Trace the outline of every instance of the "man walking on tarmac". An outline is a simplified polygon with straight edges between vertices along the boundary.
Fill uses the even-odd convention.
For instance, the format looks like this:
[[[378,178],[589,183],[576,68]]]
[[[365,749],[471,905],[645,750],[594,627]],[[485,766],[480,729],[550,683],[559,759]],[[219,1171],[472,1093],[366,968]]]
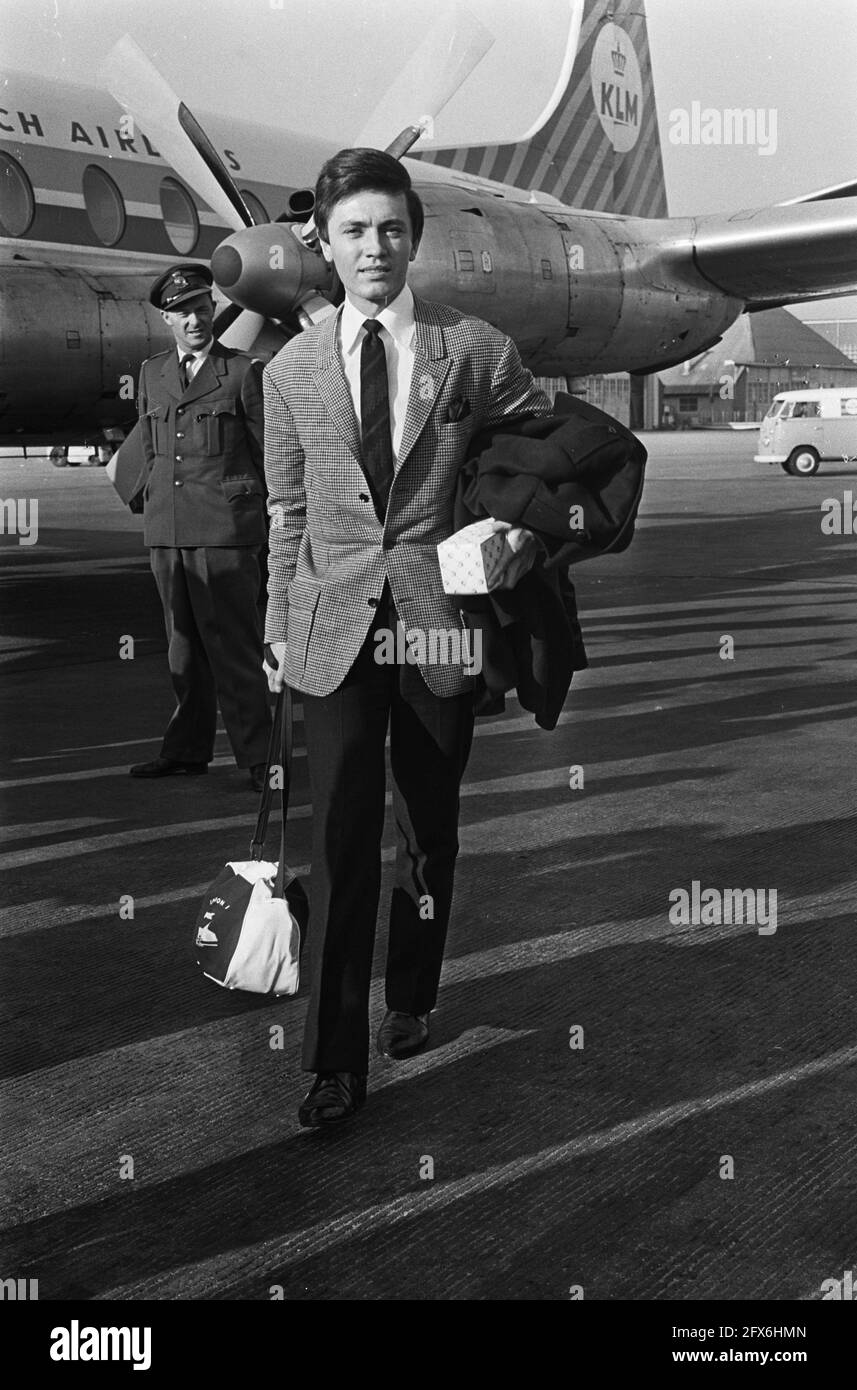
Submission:
[[[385,808],[385,739],[389,726],[397,842],[386,976],[387,1011],[376,1041],[381,1054],[404,1058],[426,1046],[441,971],[458,847],[459,787],[472,743],[474,679],[465,656],[440,664],[425,657],[397,667],[378,660],[383,642],[400,620],[406,631],[462,633],[458,608],[442,587],[436,545],[452,533],[456,479],[473,432],[514,416],[548,414],[551,407],[507,337],[480,320],[414,296],[405,281],[422,233],[423,210],[405,167],[385,152],[345,149],[323,166],[316,190],[315,218],[324,257],[334,264],[347,296],[340,312],[291,340],[265,371],[266,470],[271,521],[267,636],[278,664],[268,677],[273,690],[288,684],[302,693],[313,815],[310,945],[313,980],[305,1030],[303,1066],[317,1076],[299,1111],[300,1124],[314,1128],[348,1119],[365,1103],[369,1045],[368,1000],[381,875],[381,841]],[[504,582],[511,588],[533,563],[539,542],[518,527]]]
[[[260,561],[266,543],[265,490],[263,467],[263,410],[259,367],[248,355],[222,347],[213,338],[212,274],[203,264],[185,263],[171,267],[154,282],[149,296],[172,333],[175,346],[143,363],[139,388],[140,443],[149,468],[144,494],[144,535],[164,611],[170,671],[178,703],[166,731],[158,757],[129,769],[134,778],[204,775],[213,756],[218,701],[238,767],[249,769],[252,789],[262,790],[271,723],[266,682],[261,668]]]

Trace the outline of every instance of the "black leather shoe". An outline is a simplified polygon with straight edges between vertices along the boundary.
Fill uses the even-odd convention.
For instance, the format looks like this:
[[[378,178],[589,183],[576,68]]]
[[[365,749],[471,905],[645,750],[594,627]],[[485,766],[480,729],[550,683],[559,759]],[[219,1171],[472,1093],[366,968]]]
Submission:
[[[429,1037],[429,1014],[415,1015],[397,1011],[388,1010],[380,1026],[377,1037],[377,1049],[380,1054],[396,1059],[406,1058],[421,1050],[427,1044]]]
[[[324,1072],[318,1074],[315,1082],[299,1108],[298,1116],[301,1127],[318,1127],[343,1121],[354,1115],[364,1104],[366,1097],[366,1077],[350,1072]]]
[[[265,788],[265,776],[267,768],[265,763],[252,766],[249,770],[250,785],[253,791],[260,794]]]
[[[154,760],[134,765],[128,770],[131,776],[143,778],[154,778],[183,775],[192,776],[205,775],[208,771],[208,762],[187,762],[168,759],[159,755]]]

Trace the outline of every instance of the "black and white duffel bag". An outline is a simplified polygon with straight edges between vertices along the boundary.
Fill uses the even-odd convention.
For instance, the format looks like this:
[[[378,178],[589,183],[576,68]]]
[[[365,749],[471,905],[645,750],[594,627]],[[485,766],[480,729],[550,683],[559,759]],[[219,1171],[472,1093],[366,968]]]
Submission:
[[[275,710],[265,780],[249,861],[230,861],[225,865],[204,896],[196,922],[195,939],[197,962],[206,977],[223,987],[273,995],[294,995],[298,991],[300,976],[300,954],[309,914],[307,895],[298,879],[285,863],[285,831],[288,807],[292,737],[291,692],[286,688],[279,694]],[[282,795],[282,825],[279,863],[272,863],[262,858],[272,802],[277,783]]]

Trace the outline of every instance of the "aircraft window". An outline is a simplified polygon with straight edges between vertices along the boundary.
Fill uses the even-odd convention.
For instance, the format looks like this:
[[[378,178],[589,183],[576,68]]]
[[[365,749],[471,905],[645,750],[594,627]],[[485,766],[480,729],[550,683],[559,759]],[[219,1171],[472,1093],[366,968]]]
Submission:
[[[114,246],[124,234],[126,219],[124,203],[120,191],[110,176],[98,166],[90,165],[83,171],[82,186],[86,210],[92,229],[103,245]]]
[[[266,223],[270,221],[269,216],[264,206],[258,198],[251,192],[245,189],[240,189],[241,195],[256,223]]]
[[[0,225],[5,233],[12,236],[23,236],[28,230],[34,217],[35,205],[32,187],[29,178],[21,166],[12,158],[5,154],[0,154]]]
[[[199,236],[199,221],[195,205],[185,188],[176,180],[166,176],[160,183],[160,202],[166,233],[175,250],[183,255],[193,251]]]

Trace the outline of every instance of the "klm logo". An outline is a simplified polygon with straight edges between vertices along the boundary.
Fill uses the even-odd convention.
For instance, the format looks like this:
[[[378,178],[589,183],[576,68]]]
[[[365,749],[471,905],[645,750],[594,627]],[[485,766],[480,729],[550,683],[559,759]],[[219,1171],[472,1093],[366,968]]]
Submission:
[[[639,95],[622,88],[615,84],[601,81],[601,95],[600,114],[621,124],[639,126]]]
[[[38,1279],[10,1278],[0,1280],[0,1300],[13,1301],[38,1301]]]
[[[630,36],[616,24],[608,22],[601,27],[594,44],[590,67],[590,84],[595,111],[605,134],[618,154],[625,154],[634,147],[640,134],[643,115],[643,84],[639,60]]]

